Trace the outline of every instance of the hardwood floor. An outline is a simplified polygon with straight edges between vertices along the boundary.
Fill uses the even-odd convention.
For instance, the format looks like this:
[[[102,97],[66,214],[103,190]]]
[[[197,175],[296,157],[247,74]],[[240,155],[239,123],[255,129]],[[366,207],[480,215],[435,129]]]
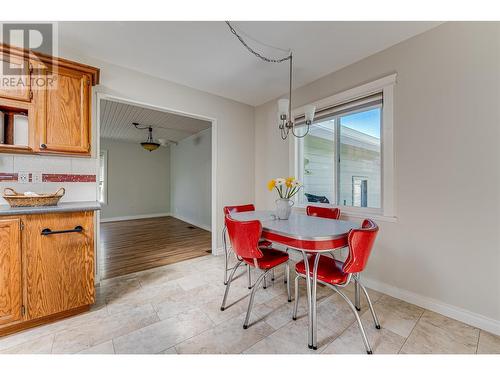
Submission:
[[[177,262],[206,255],[211,249],[211,233],[207,231],[172,217],[154,218],[104,223],[100,224],[101,249],[99,261],[102,277],[106,279]]]

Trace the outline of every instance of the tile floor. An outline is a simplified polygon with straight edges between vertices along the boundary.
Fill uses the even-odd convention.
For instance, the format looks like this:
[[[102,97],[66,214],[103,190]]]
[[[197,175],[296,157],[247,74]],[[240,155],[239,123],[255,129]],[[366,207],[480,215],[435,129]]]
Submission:
[[[307,353],[311,354],[364,353],[364,346],[353,315],[343,300],[326,287],[318,287],[318,351],[307,349],[307,328],[305,286],[301,281],[298,320],[292,321],[292,303],[287,303],[282,270],[276,272],[276,280],[266,289],[257,291],[250,327],[244,331],[242,327],[248,301],[245,275],[236,279],[231,288],[228,300],[228,308],[223,312],[219,310],[224,290],[222,283],[223,257],[206,256],[105,281],[97,289],[96,305],[88,313],[9,336],[0,339],[0,353],[85,353],[90,354],[153,353],[172,354],[195,353],[283,353],[290,354]],[[366,303],[362,298],[361,316],[374,352],[390,354],[403,353],[500,353],[500,337],[375,291],[369,291],[383,329],[376,330]],[[351,299],[354,291],[349,287],[346,292]]]

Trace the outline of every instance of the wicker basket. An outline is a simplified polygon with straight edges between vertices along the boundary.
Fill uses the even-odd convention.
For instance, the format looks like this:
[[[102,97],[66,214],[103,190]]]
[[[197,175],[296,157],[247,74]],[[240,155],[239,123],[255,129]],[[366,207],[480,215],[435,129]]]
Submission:
[[[29,207],[52,206],[56,206],[65,193],[65,188],[60,188],[55,194],[39,194],[39,196],[26,196],[22,193],[18,193],[11,188],[5,188],[3,198],[8,202],[11,207]]]

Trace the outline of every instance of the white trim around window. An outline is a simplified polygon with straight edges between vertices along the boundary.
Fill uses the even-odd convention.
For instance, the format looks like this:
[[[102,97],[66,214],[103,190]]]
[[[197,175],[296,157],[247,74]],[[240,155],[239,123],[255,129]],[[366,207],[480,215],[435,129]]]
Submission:
[[[381,195],[382,205],[381,209],[377,209],[345,206],[340,206],[341,210],[347,217],[360,218],[368,216],[376,219],[394,222],[396,220],[396,196],[394,166],[394,138],[393,134],[394,126],[394,119],[393,115],[394,107],[394,85],[396,84],[397,74],[395,73],[376,80],[342,92],[309,104],[315,105],[317,111],[326,108],[335,106],[377,93],[383,93],[383,101],[381,127]],[[297,159],[299,142],[296,137],[290,137],[289,146],[290,164],[290,175],[299,176],[299,162]],[[296,108],[292,113],[292,119],[304,114],[304,107]],[[296,202],[296,207],[301,208]]]
[[[98,200],[102,205],[106,205],[108,200],[108,150],[101,150],[99,155],[98,162],[99,166],[98,183],[98,194],[99,192]],[[102,189],[101,186],[101,179],[102,181]],[[102,159],[102,165],[100,164]]]

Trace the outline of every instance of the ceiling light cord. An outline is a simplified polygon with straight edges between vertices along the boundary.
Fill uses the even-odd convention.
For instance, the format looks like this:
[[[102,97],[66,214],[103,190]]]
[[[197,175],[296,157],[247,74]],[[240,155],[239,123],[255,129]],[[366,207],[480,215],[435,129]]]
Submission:
[[[229,21],[225,21],[225,22],[228,26],[230,30],[247,50],[263,61],[271,63],[281,63],[285,61],[293,59],[292,58],[292,53],[289,49],[289,55],[285,57],[279,59],[269,58],[256,51],[250,47],[236,31]],[[281,50],[284,50],[280,48],[272,47]],[[270,47],[272,46],[267,46]]]

